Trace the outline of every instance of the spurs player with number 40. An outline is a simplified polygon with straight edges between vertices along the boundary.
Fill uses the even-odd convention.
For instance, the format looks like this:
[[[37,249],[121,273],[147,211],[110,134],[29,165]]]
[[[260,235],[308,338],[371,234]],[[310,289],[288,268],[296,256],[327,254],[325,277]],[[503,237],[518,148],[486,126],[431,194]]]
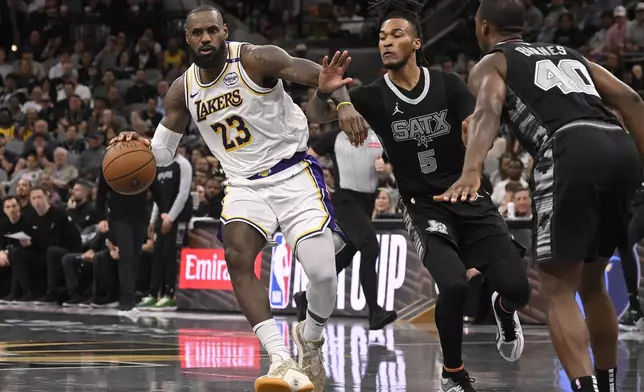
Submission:
[[[284,91],[282,79],[313,86],[333,92],[336,103],[350,102],[345,86],[351,80],[342,78],[350,59],[345,51],[334,67],[327,67],[321,75],[321,66],[308,60],[293,58],[277,46],[259,46],[227,41],[228,31],[220,13],[214,7],[202,6],[190,12],[186,22],[186,39],[195,62],[171,87],[165,99],[166,113],[154,135],[151,146],[158,165],[162,166],[170,163],[191,116],[214,156],[218,157],[228,177],[228,186],[221,216],[223,242],[228,269],[236,297],[242,310],[270,357],[271,363],[268,374],[256,380],[255,389],[260,392],[322,391],[325,377],[322,360],[323,330],[336,302],[337,283],[334,252],[345,244],[335,222],[321,167],[313,157],[307,155],[308,130],[305,115]],[[254,273],[254,260],[279,227],[292,247],[309,279],[307,318],[293,328],[293,338],[299,351],[299,364],[292,360],[272,315],[265,289]],[[364,120],[350,105],[340,105],[341,125],[359,139],[366,133]],[[129,132],[114,141],[137,137]]]
[[[437,201],[433,197],[442,193],[460,176],[465,152],[461,131],[462,122],[473,112],[475,100],[466,85],[457,74],[427,68],[421,50],[422,40],[419,14],[423,6],[417,0],[380,0],[372,5],[380,11],[379,49],[387,74],[370,84],[354,88],[350,92],[353,103],[381,139],[394,170],[401,196],[406,225],[418,253],[439,288],[435,319],[443,353],[443,369],[440,381],[440,392],[474,392],[473,380],[467,372],[462,358],[463,322],[468,289],[467,269],[476,268],[486,275],[495,291],[491,299],[497,323],[497,348],[507,361],[516,361],[521,356],[524,344],[522,331],[516,311],[526,305],[529,299],[530,289],[521,255],[510,235],[506,225],[488,194],[482,190],[470,204],[454,204]],[[321,90],[309,104],[309,114],[317,123],[335,119],[334,105],[329,105],[326,97]]]
[[[522,0],[482,0],[476,18],[476,33],[481,51],[486,55],[472,70],[468,80],[470,89],[478,98],[469,128],[469,139],[462,175],[442,197],[446,201],[473,200],[480,185],[479,177],[483,162],[496,137],[501,119],[509,125],[525,148],[534,158],[534,197],[538,221],[536,250],[540,279],[540,292],[544,295],[550,335],[556,352],[571,382],[573,391],[615,392],[618,329],[616,313],[604,283],[605,268],[616,247],[626,247],[630,202],[640,182],[641,172],[641,157],[644,153],[644,104],[638,94],[603,68],[587,60],[574,50],[552,44],[523,42],[520,34],[527,15]],[[635,141],[625,132],[616,117],[603,104],[618,110]],[[575,300],[578,291],[585,310],[585,320]],[[594,369],[588,350],[589,342],[594,352]]]

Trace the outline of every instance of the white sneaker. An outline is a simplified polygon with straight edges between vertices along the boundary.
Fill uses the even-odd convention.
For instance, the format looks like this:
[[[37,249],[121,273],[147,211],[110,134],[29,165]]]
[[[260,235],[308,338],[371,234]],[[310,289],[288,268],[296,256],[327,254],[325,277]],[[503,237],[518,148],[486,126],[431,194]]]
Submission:
[[[524,338],[520,321],[516,311],[511,315],[501,311],[497,311],[496,302],[499,295],[496,291],[491,296],[493,310],[497,325],[497,331],[496,335],[497,343],[497,348],[502,356],[506,361],[513,362],[519,360],[524,348]]]
[[[318,341],[306,341],[303,337],[303,330],[305,321],[301,321],[294,326],[292,332],[293,339],[297,346],[298,352],[298,364],[313,383],[315,387],[315,392],[323,392],[326,373],[323,363],[323,359],[322,348],[324,344],[324,338],[322,338]]]
[[[255,392],[314,392],[314,386],[301,368],[291,359],[283,361],[276,361],[271,364],[267,374],[258,378],[255,382]]]

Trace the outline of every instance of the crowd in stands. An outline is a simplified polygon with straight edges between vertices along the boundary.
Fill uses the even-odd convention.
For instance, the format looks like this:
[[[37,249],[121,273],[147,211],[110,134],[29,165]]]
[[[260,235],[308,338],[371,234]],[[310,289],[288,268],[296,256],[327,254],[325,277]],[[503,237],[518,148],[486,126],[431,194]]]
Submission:
[[[100,207],[94,205],[103,156],[110,139],[127,129],[151,137],[164,114],[163,101],[170,85],[190,64],[181,31],[176,35],[159,28],[164,11],[159,0],[62,0],[17,0],[20,41],[16,48],[0,47],[0,192],[5,216],[0,221],[0,296],[5,302],[22,301],[51,304],[53,291],[65,292],[56,300],[72,305],[114,306],[118,296],[118,275],[109,262],[119,258],[118,249],[109,245],[109,231]],[[644,47],[644,3],[638,3],[627,9],[621,5],[597,13],[594,2],[552,0],[551,4],[535,6],[531,0],[524,0],[529,16],[524,31],[527,40],[542,40],[573,47],[599,62],[638,91],[644,91],[643,73],[637,55]],[[309,26],[308,34],[322,36],[372,34],[366,2],[321,2],[297,14],[285,4],[294,2],[243,2],[231,0],[223,2],[228,12],[270,38],[296,37],[302,33],[295,20],[303,15],[329,18],[334,23]],[[486,161],[484,185],[506,218],[531,220],[531,201],[528,180],[533,160],[503,128]],[[192,126],[178,151],[193,164],[194,216],[220,218],[225,174]],[[382,174],[373,219],[399,217],[394,174],[382,167],[375,168]],[[457,53],[440,59],[433,66],[456,72],[465,80],[476,59]],[[315,89],[286,83],[287,90],[304,110]],[[143,253],[140,271],[149,268],[154,239],[152,235],[142,247]],[[68,16],[74,5],[87,18],[100,19],[100,23],[69,22]],[[338,124],[310,124],[310,142]],[[150,285],[145,273],[139,273],[137,289],[143,297]],[[5,234],[20,232],[21,223],[33,228],[29,239]],[[333,188],[331,161],[324,161],[327,186]],[[113,7],[122,6],[127,18],[116,18]],[[306,56],[306,45],[298,45],[294,55]],[[355,74],[354,84],[362,83]]]

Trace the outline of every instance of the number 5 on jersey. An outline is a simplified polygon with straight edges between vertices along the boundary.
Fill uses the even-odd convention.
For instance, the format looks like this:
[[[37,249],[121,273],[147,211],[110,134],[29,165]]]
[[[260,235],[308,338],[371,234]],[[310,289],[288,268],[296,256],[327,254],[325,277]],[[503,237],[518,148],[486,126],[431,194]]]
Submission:
[[[211,127],[215,133],[222,135],[222,142],[226,151],[229,152],[239,149],[251,143],[252,139],[252,136],[243,119],[236,115],[229,117],[224,120],[225,124],[220,122],[218,123],[211,124]]]

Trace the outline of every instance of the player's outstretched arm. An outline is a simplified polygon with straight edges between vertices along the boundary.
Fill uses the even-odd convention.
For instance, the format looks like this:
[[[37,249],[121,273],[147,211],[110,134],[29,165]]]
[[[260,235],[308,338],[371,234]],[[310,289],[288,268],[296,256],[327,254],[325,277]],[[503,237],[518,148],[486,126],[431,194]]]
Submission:
[[[468,140],[463,172],[476,172],[480,178],[483,163],[499,132],[500,120],[506,97],[506,83],[504,77],[507,65],[503,54],[495,53],[484,58],[473,68],[468,79],[468,86],[476,98],[475,109],[470,117],[466,132]]]
[[[334,103],[333,111],[339,122],[342,129],[349,134],[352,143],[361,145],[366,137],[368,127],[360,114],[354,109],[346,86],[352,79],[342,77],[351,60],[347,52],[341,53],[337,52],[332,61],[328,64],[328,57],[325,57],[325,64],[321,66],[307,59],[291,57],[284,49],[271,45],[256,46],[252,45],[243,45],[241,56],[245,68],[250,69],[253,73],[262,77],[272,77],[291,81],[300,84],[317,87],[316,96],[321,95],[324,99],[323,105],[318,102],[311,102],[310,105],[324,109],[307,113],[312,122],[328,122],[331,118],[327,99],[331,99]]]
[[[612,108],[616,109],[622,117],[624,125],[634,139],[641,156],[644,157],[644,102],[638,93],[631,88],[601,66],[591,62],[588,62],[594,83],[601,97],[606,104]]]
[[[174,81],[168,91],[164,100],[165,115],[156,129],[152,140],[151,141],[135,132],[123,132],[110,141],[110,145],[117,142],[133,140],[141,140],[151,148],[158,166],[165,166],[169,165],[174,157],[176,150],[188,124],[190,115],[187,109],[184,84],[184,76],[182,75]]]
[[[506,96],[506,85],[504,77],[507,67],[504,55],[495,53],[484,57],[471,71],[468,81],[469,88],[476,98],[476,106],[470,118],[467,133],[468,137],[465,160],[461,177],[444,193],[434,197],[435,200],[456,202],[461,201],[474,201],[479,197],[477,193],[480,187],[480,179],[484,161],[497,136],[500,124],[500,119]]]

